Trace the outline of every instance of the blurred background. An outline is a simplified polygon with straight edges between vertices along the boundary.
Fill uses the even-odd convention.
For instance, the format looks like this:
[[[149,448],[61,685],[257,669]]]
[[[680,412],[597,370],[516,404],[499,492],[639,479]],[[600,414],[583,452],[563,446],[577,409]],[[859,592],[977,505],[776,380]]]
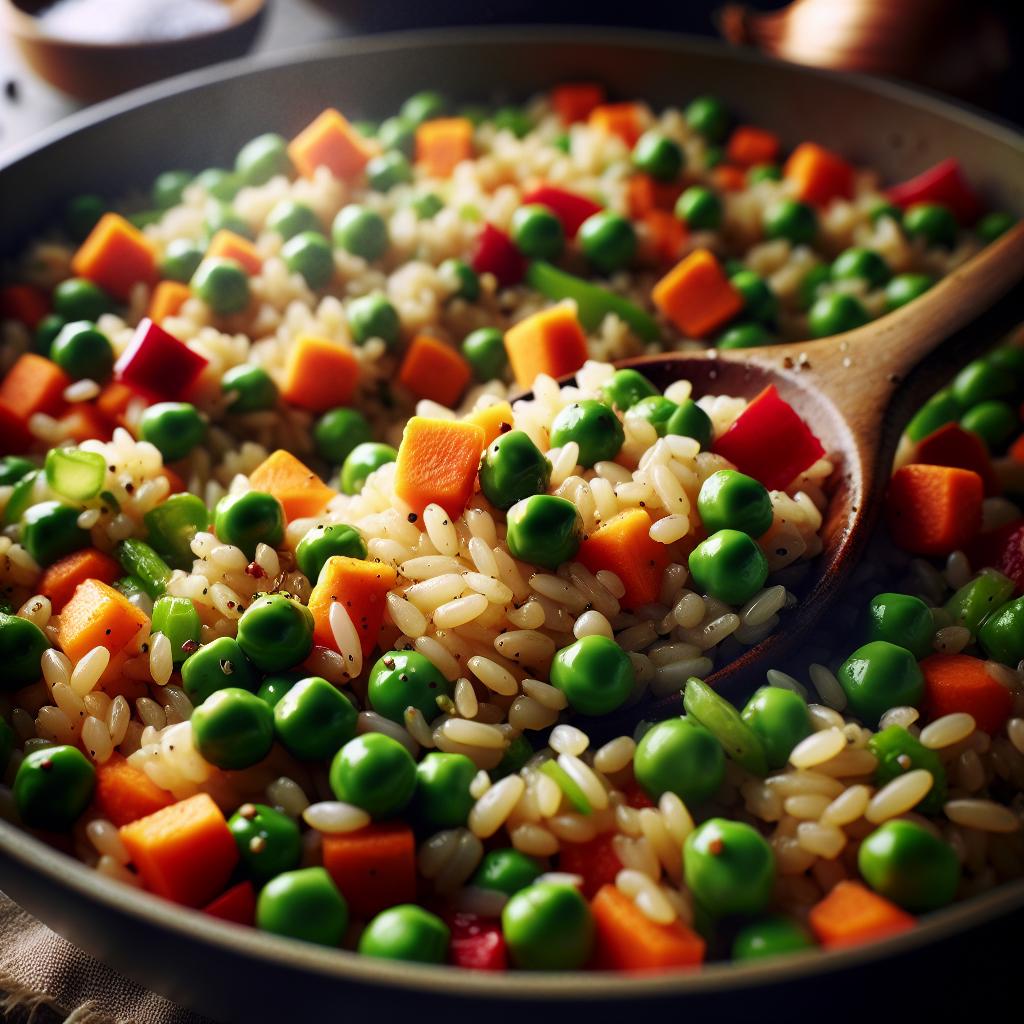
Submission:
[[[254,52],[278,51],[337,36],[428,26],[551,23],[622,25],[726,39],[733,45],[754,47],[787,60],[884,75],[916,83],[975,104],[1018,124],[1024,123],[1024,23],[1020,0],[798,0],[794,2],[702,0],[622,5],[595,14],[594,5],[557,0],[376,0],[87,0],[0,0],[0,152],[85,104],[194,67]]]

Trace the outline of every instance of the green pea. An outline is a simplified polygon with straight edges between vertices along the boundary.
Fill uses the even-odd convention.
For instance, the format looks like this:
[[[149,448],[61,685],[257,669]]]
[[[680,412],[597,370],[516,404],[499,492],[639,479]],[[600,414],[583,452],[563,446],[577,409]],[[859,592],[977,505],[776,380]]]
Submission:
[[[190,239],[174,239],[167,244],[159,266],[160,277],[184,283],[189,282],[202,261],[204,253],[204,248]]]
[[[513,214],[511,222],[511,237],[518,249],[529,259],[556,260],[561,254],[565,244],[565,236],[562,223],[548,207],[538,204],[528,204],[518,208]]]
[[[685,882],[697,901],[715,918],[735,914],[752,915],[762,913],[770,901],[775,880],[775,858],[771,847],[761,834],[749,824],[720,818],[711,818],[689,834],[684,844],[683,861]]]
[[[665,436],[667,429],[667,424],[678,407],[676,403],[660,395],[653,395],[641,399],[631,407],[629,414],[651,424],[659,437]]]
[[[433,90],[424,90],[414,94],[405,100],[400,109],[400,116],[414,125],[418,125],[428,120],[440,118],[444,116],[448,108],[448,101],[440,92]]]
[[[370,732],[356,737],[345,744],[334,757],[330,769],[330,786],[336,798],[362,808],[375,819],[389,818],[400,813],[411,800],[416,784],[416,768],[412,757],[403,745],[396,740],[381,733]]]
[[[574,711],[591,716],[608,714],[622,706],[632,693],[635,682],[635,673],[629,655],[613,640],[600,634],[583,637],[556,653],[550,671],[550,683],[563,692]]]
[[[191,718],[193,741],[200,754],[213,765],[226,770],[239,770],[247,768],[262,760],[269,753],[274,741],[274,715],[269,706],[250,691],[236,687],[226,687],[213,693],[194,710]]]
[[[906,910],[917,913],[934,910],[953,902],[961,875],[960,864],[952,847],[917,824],[903,820],[892,820],[885,823],[864,839],[858,851],[858,868],[863,878],[877,892]]]
[[[283,594],[272,594],[258,597],[243,613],[238,621],[237,632],[238,642],[246,656],[263,672],[278,672],[292,667],[305,660],[312,648],[313,618],[307,607]]]
[[[863,247],[852,247],[841,253],[835,260],[832,266],[831,273],[833,280],[863,280],[872,288],[882,287],[890,279],[891,271],[885,260],[876,251]]]
[[[704,151],[704,169],[709,170],[724,163],[726,158],[726,154],[724,148],[718,145],[706,145]]]
[[[782,170],[777,164],[760,164],[749,168],[746,174],[746,185],[751,186],[763,181],[780,181],[782,178]]]
[[[206,426],[204,420],[193,404],[182,402],[162,402],[149,406],[142,415],[140,423],[140,438],[154,445],[159,450],[166,461],[176,461],[189,455],[205,438]]]
[[[362,345],[371,338],[381,338],[390,349],[398,343],[401,333],[401,323],[395,307],[379,292],[355,298],[349,303],[346,313],[349,327],[357,344]]]
[[[319,218],[313,209],[306,204],[290,199],[282,199],[267,213],[266,228],[277,233],[286,240],[304,232],[320,232],[322,228]]]
[[[840,292],[836,292],[821,297],[815,301],[808,314],[808,320],[812,336],[817,338],[830,336],[852,330],[868,322],[869,316],[862,302],[852,295]]]
[[[334,258],[330,243],[320,231],[304,231],[289,239],[282,248],[281,255],[289,272],[299,274],[305,281],[309,288],[315,291],[326,287],[334,276],[335,270]]]
[[[933,652],[932,642],[935,626],[930,609],[917,597],[895,593],[882,593],[873,598],[868,608],[868,639],[872,641],[882,640],[905,647],[919,659]]]
[[[191,545],[197,532],[207,530],[210,524],[209,510],[200,498],[193,494],[181,493],[172,495],[144,515],[149,542],[156,552],[173,567],[186,570],[191,568],[194,558]]]
[[[442,964],[446,958],[450,939],[450,932],[446,924],[437,916],[415,904],[403,904],[383,910],[367,926],[359,940],[358,950],[362,955],[378,958],[428,964]]]
[[[33,751],[25,756],[18,769],[13,785],[13,796],[20,819],[25,826],[56,832],[67,832],[89,806],[95,785],[95,768],[77,747],[59,745]]]
[[[957,421],[962,411],[961,405],[949,389],[943,389],[931,397],[912,418],[906,429],[907,436],[913,441],[919,441],[947,423]]]
[[[430,220],[444,208],[444,203],[439,196],[431,192],[414,197],[410,202],[410,207],[415,211],[418,220]],[[464,206],[464,210],[469,208]]]
[[[497,781],[511,774],[518,773],[536,752],[525,735],[519,735],[510,742],[497,766],[489,772],[492,781]]]
[[[684,436],[697,440],[702,451],[709,450],[713,437],[713,427],[710,417],[694,400],[688,398],[680,402],[666,421],[665,428],[665,435]]]
[[[105,313],[109,312],[112,304],[108,295],[97,285],[90,280],[79,278],[70,278],[59,283],[52,293],[54,312],[68,321],[96,321]]]
[[[247,221],[239,216],[229,202],[212,201],[207,204],[205,226],[206,235],[210,238],[222,230],[228,231],[248,239],[254,239],[254,234]]]
[[[617,456],[625,440],[622,424],[609,406],[593,399],[581,399],[566,406],[557,414],[551,426],[550,442],[552,447],[560,447],[575,441],[579,447],[578,463],[582,466],[589,469],[598,461],[611,461]]]
[[[765,686],[756,691],[741,711],[741,718],[761,739],[769,768],[775,770],[785,766],[794,747],[811,733],[812,729],[807,703],[801,696],[793,691],[779,687]]]
[[[0,690],[14,691],[35,682],[41,677],[41,657],[50,646],[45,634],[32,622],[20,616],[0,612],[0,662],[4,667],[0,682]]]
[[[356,735],[357,711],[348,697],[322,677],[312,676],[300,680],[290,687],[273,708],[273,718],[276,735],[287,750],[301,760],[323,760],[332,756]]]
[[[256,137],[242,147],[237,156],[235,164],[236,171],[243,183],[250,186],[263,185],[272,178],[280,175],[289,176],[293,170],[291,161],[287,151],[287,142],[280,134],[267,133]]]
[[[346,932],[349,918],[347,903],[327,872],[323,867],[309,867],[286,872],[269,881],[261,891],[257,900],[256,921],[257,927],[264,931],[330,947],[340,946]]]
[[[1007,665],[1016,666],[1024,657],[1024,596],[1004,605],[990,616],[983,624],[978,634],[978,639],[983,649],[988,656]]]
[[[267,410],[275,407],[278,396],[278,390],[272,378],[263,368],[253,364],[243,363],[229,369],[221,377],[221,389],[224,394],[234,396],[229,407],[230,412],[240,414]]]
[[[235,638],[223,635],[200,647],[185,660],[181,668],[182,685],[193,705],[203,704],[213,693],[229,688],[253,691],[257,684],[257,677],[253,667]]]
[[[517,502],[530,496],[546,492],[551,475],[551,464],[525,432],[512,430],[498,436],[485,451],[481,464],[479,474],[481,489],[489,501],[498,508],[506,510]]]
[[[434,751],[427,754],[416,768],[416,786],[412,801],[412,810],[415,817],[425,828],[434,831],[465,826],[469,813],[476,801],[470,792],[470,786],[477,772],[476,764],[463,754]]]
[[[152,189],[152,200],[155,207],[162,210],[169,209],[181,203],[185,189],[191,184],[193,177],[191,172],[183,170],[171,170],[163,172],[155,179]]]
[[[894,220],[899,225],[902,221],[903,210],[886,200],[877,200],[869,209],[868,214],[870,219],[873,224],[884,218],[888,218]]]
[[[542,874],[543,870],[536,860],[513,848],[499,848],[487,852],[472,879],[470,884],[476,887],[502,892],[510,897],[531,884]]]
[[[759,347],[774,344],[776,340],[761,323],[739,323],[729,328],[721,334],[716,342],[716,347],[720,349],[741,349]]]
[[[52,313],[43,317],[36,326],[32,341],[32,350],[38,354],[49,357],[54,342],[66,323],[63,317]]]
[[[937,752],[925,747],[906,729],[899,725],[892,725],[874,734],[869,739],[868,748],[878,761],[874,776],[874,783],[879,788],[911,770],[919,769],[928,771],[932,775],[933,784],[926,796],[916,805],[923,814],[935,814],[940,812],[946,800],[947,788],[947,778],[943,764]]]
[[[321,571],[328,558],[338,555],[365,560],[367,553],[367,548],[361,534],[357,529],[346,524],[319,524],[310,529],[299,542],[296,548],[296,562],[301,572],[313,583],[317,581]]]
[[[754,960],[800,952],[814,947],[814,940],[804,926],[792,919],[780,916],[774,916],[760,919],[749,924],[736,934],[731,949],[731,958],[736,961]]]
[[[88,532],[79,527],[77,520],[81,510],[55,501],[47,501],[30,506],[24,511],[21,521],[20,543],[40,566],[48,566],[64,556],[89,546],[90,540]]]
[[[1016,411],[1007,401],[987,400],[972,407],[961,417],[960,424],[963,428],[978,435],[990,449],[997,449],[1010,440],[1018,431],[1019,421]]]
[[[924,681],[916,660],[909,650],[887,641],[872,641],[859,648],[840,667],[837,677],[847,697],[850,710],[867,725],[874,727],[883,713],[895,706],[918,706],[924,694]]]
[[[705,186],[695,185],[684,190],[680,195],[675,206],[675,216],[682,221],[693,231],[715,231],[721,226],[723,214],[723,205],[719,196],[711,189]]]
[[[912,237],[922,238],[928,246],[943,246],[950,247],[955,243],[958,229],[956,221],[949,209],[941,204],[935,203],[918,203],[909,207],[905,212],[903,218],[903,226],[906,233]]]
[[[520,969],[549,971],[581,969],[589,960],[594,942],[594,921],[588,905],[578,890],[570,885],[543,882],[530,885],[520,890],[509,899],[502,912],[502,927],[511,960]]]
[[[186,598],[163,595],[154,603],[151,619],[151,626],[153,633],[160,633],[166,636],[171,646],[173,663],[178,665],[185,661],[199,644],[202,623],[192,601]]]
[[[981,239],[989,244],[1005,233],[1017,222],[1017,218],[1008,213],[995,211],[982,217],[975,226],[975,230]]]
[[[282,544],[284,537],[285,518],[281,503],[273,495],[258,491],[228,494],[219,501],[214,512],[214,524],[217,537],[223,542],[240,548],[251,560],[255,557],[257,546],[262,543],[275,548]]]
[[[65,324],[51,345],[50,358],[75,380],[91,379],[101,383],[111,376],[114,364],[114,354],[109,338],[88,321],[74,321]]]
[[[615,372],[602,389],[602,400],[624,413],[645,398],[660,397],[657,390],[651,382],[639,372],[633,369],[622,369]]]
[[[451,683],[425,656],[415,651],[395,651],[384,654],[375,664],[369,674],[367,695],[373,710],[391,720],[403,725],[406,708],[413,707],[420,711],[428,722],[436,718],[439,712],[438,698],[450,698],[452,691]]]
[[[699,804],[713,796],[724,779],[725,757],[721,746],[709,730],[687,717],[677,717],[655,724],[643,736],[637,746],[634,757],[634,770],[637,781],[652,800],[657,801],[664,792],[673,792],[688,804]]]
[[[477,379],[484,382],[503,378],[509,363],[504,343],[504,335],[500,329],[492,327],[484,327],[473,331],[464,339],[461,347],[462,353],[470,365]]]
[[[685,110],[685,117],[688,124],[692,129],[710,141],[719,143],[724,141],[728,134],[731,120],[728,110],[722,101],[713,96],[702,96],[692,100]]]
[[[332,236],[335,246],[371,262],[381,257],[388,249],[390,242],[387,224],[378,212],[357,204],[349,204],[341,209],[332,224]]]
[[[222,201],[229,202],[234,199],[241,187],[242,182],[237,174],[221,168],[214,167],[205,169],[196,176],[194,183],[202,187],[210,197]]]
[[[975,636],[982,624],[992,613],[1010,599],[1015,588],[1013,580],[994,569],[985,568],[973,579],[958,589],[947,601],[944,608],[951,615],[954,624],[964,626]]]
[[[367,163],[365,170],[369,186],[377,192],[386,192],[398,185],[410,183],[413,177],[412,167],[404,154],[397,150],[388,150],[373,158]]]
[[[704,592],[731,605],[742,605],[763,587],[768,574],[767,560],[755,541],[748,534],[732,529],[723,529],[701,542],[690,554],[688,564],[694,583]]]
[[[582,250],[590,265],[602,274],[611,274],[627,267],[634,258],[637,247],[636,231],[630,220],[611,210],[602,210],[588,217],[581,225],[577,236]]]
[[[798,289],[798,304],[800,309],[809,310],[819,297],[821,287],[831,281],[831,268],[823,264],[818,264],[808,271],[801,282]]]
[[[987,400],[1006,398],[1013,395],[1015,388],[1014,380],[988,359],[976,359],[969,363],[956,375],[950,387],[951,394],[964,412]]]
[[[492,119],[495,131],[509,131],[518,138],[523,138],[530,132],[533,127],[532,121],[527,113],[519,108],[511,106],[505,106],[495,111]]]
[[[697,506],[703,526],[709,534],[725,529],[741,531],[753,537],[759,537],[769,529],[773,520],[772,504],[767,489],[758,481],[735,470],[719,470],[708,477],[702,485],[698,495]]]
[[[763,226],[766,236],[772,239],[784,239],[795,245],[812,243],[818,234],[817,215],[811,206],[789,198],[778,200],[765,210]]]
[[[1024,347],[1011,344],[1004,344],[991,351],[986,358],[989,365],[1010,375],[1016,381],[1018,389],[1024,389]]]
[[[480,296],[480,280],[474,269],[464,261],[456,258],[451,258],[444,261],[438,269],[438,275],[449,291],[449,297],[461,299],[467,302],[475,302]]]
[[[397,150],[403,153],[408,159],[413,157],[415,149],[415,132],[416,124],[405,117],[398,116],[386,119],[380,124],[377,134],[378,140],[385,150]]]
[[[243,870],[259,886],[278,875],[296,868],[300,862],[302,847],[299,827],[294,820],[272,807],[262,804],[242,804],[227,822],[239,851]]]
[[[369,442],[358,444],[345,459],[341,470],[340,481],[342,492],[348,495],[358,494],[362,489],[368,476],[382,466],[397,460],[397,452],[393,447],[382,443]]]
[[[63,218],[65,227],[72,239],[77,242],[81,242],[85,240],[107,210],[107,204],[102,197],[92,194],[83,194],[71,198],[65,207]]]
[[[345,407],[338,407],[323,414],[316,422],[313,429],[313,439],[318,456],[333,465],[341,465],[357,445],[371,441],[372,431],[366,418],[357,410]]]
[[[258,697],[274,709],[287,692],[299,681],[305,677],[301,671],[291,671],[265,677],[256,693]]]
[[[566,499],[545,494],[535,494],[519,501],[507,510],[507,545],[513,557],[551,569],[575,557],[583,538],[582,520],[576,507]]]
[[[37,467],[28,459],[12,455],[0,457],[0,486],[11,486],[23,479]]]
[[[746,314],[757,322],[771,323],[775,321],[778,311],[778,299],[768,283],[754,271],[743,269],[730,276],[730,281],[733,286],[742,296]]]
[[[227,316],[240,312],[246,308],[250,301],[250,291],[248,275],[239,263],[232,259],[217,257],[209,257],[202,260],[191,279],[190,286],[193,293],[208,305],[216,315]]]
[[[687,680],[684,690],[684,706],[687,716],[706,728],[714,735],[728,756],[752,775],[763,777],[768,771],[765,751],[758,732],[748,725],[734,707],[700,679],[692,677]]]
[[[886,286],[886,310],[891,311],[909,303],[923,294],[932,287],[935,281],[931,275],[920,273],[905,273],[893,277]]]

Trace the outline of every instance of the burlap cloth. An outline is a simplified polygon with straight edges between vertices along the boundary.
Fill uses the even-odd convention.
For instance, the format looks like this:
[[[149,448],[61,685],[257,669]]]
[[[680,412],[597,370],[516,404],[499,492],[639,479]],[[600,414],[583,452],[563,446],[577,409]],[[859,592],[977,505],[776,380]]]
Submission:
[[[49,929],[0,893],[0,1019],[9,1024],[54,1024],[60,1020],[70,1024],[214,1024],[207,1018],[198,1016],[145,989],[94,959]]]

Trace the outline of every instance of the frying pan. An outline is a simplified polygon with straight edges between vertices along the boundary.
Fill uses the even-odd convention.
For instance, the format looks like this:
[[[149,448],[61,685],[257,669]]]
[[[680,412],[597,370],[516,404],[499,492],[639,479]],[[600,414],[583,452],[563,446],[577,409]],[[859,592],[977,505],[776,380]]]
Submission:
[[[241,143],[266,130],[291,135],[329,104],[355,117],[383,117],[418,88],[439,88],[460,99],[521,99],[564,79],[599,79],[618,97],[643,97],[657,107],[707,92],[718,94],[746,120],[771,126],[788,146],[810,137],[897,181],[947,156],[957,157],[994,206],[1024,213],[1024,146],[1019,135],[972,112],[890,83],[799,68],[702,41],[639,32],[544,28],[419,32],[335,42],[318,48],[210,68],[93,108],[44,133],[0,164],[0,259],[12,257],[26,240],[54,219],[64,199],[81,191],[115,195],[147,184],[161,169],[229,164]],[[932,915],[915,929],[891,940],[847,951],[798,955],[774,962],[710,966],[698,972],[629,978],[605,974],[497,975],[372,960],[231,926],[110,881],[8,824],[0,821],[0,887],[48,925],[145,986],[217,1019],[254,1021],[376,1014],[393,1021],[400,1014],[482,1013],[492,1020],[585,1013],[602,1020],[606,1011],[714,1013],[716,1020],[745,1018],[784,998],[786,1015],[821,1010],[821,999],[841,985],[843,1009],[854,1009],[872,995],[936,983],[936,967],[949,961],[949,937],[1024,906],[1024,883],[1014,883]],[[873,963],[871,986],[851,983],[851,971]]]

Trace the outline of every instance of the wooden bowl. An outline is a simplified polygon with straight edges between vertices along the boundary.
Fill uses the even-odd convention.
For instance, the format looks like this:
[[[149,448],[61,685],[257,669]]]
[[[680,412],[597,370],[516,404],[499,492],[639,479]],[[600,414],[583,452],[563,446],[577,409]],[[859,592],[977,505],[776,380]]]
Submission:
[[[242,56],[252,48],[267,9],[267,0],[221,0],[231,16],[224,28],[171,39],[117,43],[94,43],[59,37],[48,33],[36,15],[53,0],[0,0],[0,22],[7,30],[27,62],[38,75],[59,89],[81,100],[90,102],[114,96],[142,85],[206,65]]]

